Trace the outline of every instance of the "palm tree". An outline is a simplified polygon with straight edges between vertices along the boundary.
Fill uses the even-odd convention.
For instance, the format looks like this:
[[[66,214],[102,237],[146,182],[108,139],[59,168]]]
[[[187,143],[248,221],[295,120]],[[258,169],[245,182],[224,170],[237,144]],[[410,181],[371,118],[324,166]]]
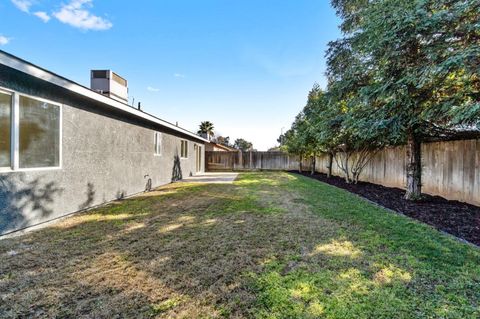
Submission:
[[[204,121],[199,125],[199,129],[197,133],[198,134],[205,137],[209,140],[214,136],[214,124],[209,121]]]

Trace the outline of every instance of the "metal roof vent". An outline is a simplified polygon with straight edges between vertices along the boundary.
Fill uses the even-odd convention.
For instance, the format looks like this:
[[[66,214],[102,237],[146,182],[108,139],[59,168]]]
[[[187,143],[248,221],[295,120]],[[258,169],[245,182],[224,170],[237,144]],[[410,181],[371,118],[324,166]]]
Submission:
[[[128,103],[128,84],[126,80],[117,74],[110,70],[91,70],[91,89],[104,95],[116,100],[124,103]]]

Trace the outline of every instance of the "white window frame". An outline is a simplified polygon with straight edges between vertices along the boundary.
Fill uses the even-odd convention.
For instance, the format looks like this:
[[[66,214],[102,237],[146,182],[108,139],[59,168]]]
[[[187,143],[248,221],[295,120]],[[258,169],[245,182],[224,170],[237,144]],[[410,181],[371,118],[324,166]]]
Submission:
[[[32,95],[22,93],[2,87],[0,87],[0,92],[12,95],[12,101],[11,124],[12,122],[11,131],[11,167],[0,167],[0,173],[17,172],[42,171],[51,170],[57,170],[62,169],[63,165],[63,105],[59,103]],[[19,147],[20,134],[19,130],[20,122],[20,96],[29,98],[54,105],[59,106],[59,165],[57,166],[32,168],[19,168],[19,158],[20,154]]]
[[[13,92],[4,89],[0,87],[0,93],[8,95],[10,95],[11,104],[10,115],[10,166],[4,166],[0,167],[0,172],[11,171],[14,163],[14,147],[13,140],[14,126],[15,128],[14,121],[14,115],[13,117],[14,109],[14,96]]]
[[[183,139],[181,140],[180,157],[182,159],[188,159],[188,140]],[[186,156],[182,156],[184,155],[182,152],[182,144],[185,143],[185,150]]]
[[[161,132],[156,132],[158,131],[154,132],[154,156],[162,156],[163,148],[163,136]]]

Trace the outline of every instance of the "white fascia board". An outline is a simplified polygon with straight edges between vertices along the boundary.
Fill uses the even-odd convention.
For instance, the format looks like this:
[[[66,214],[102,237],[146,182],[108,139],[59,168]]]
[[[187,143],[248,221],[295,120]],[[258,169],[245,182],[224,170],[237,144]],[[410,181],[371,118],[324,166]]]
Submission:
[[[0,50],[0,64],[4,65],[32,76],[64,88],[68,90],[107,105],[113,108],[117,109],[148,121],[152,122],[207,143],[210,141],[197,135],[187,130],[149,114],[136,109],[127,104],[120,102],[96,92],[86,87],[30,63]]]

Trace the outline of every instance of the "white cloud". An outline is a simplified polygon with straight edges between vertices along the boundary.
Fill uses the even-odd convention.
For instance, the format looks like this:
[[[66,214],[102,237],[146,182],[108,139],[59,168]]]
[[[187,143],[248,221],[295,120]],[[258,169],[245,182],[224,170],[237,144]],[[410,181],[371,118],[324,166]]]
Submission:
[[[105,30],[109,29],[114,25],[109,21],[101,17],[97,16],[93,14],[86,8],[92,8],[92,0],[71,0],[70,3],[62,5],[59,11],[52,14],[61,22],[83,30]]]
[[[11,39],[6,37],[2,35],[0,35],[0,45],[5,45],[9,43]]]
[[[34,4],[32,1],[26,0],[11,0],[14,5],[20,10],[26,13],[30,13],[30,7]],[[32,14],[36,16],[39,18],[44,22],[48,22],[51,18],[46,12],[42,11],[38,11]]]
[[[46,23],[47,22],[52,18],[45,12],[43,11],[37,11],[39,12],[35,12],[34,15],[41,19],[42,21]]]
[[[14,5],[20,10],[24,12],[29,13],[30,7],[32,6],[32,2],[28,0],[11,0]]]
[[[185,75],[184,74],[176,73],[174,75],[175,78],[185,78]]]
[[[159,89],[154,87],[148,86],[147,89],[148,91],[153,92],[158,92],[161,90]]]

